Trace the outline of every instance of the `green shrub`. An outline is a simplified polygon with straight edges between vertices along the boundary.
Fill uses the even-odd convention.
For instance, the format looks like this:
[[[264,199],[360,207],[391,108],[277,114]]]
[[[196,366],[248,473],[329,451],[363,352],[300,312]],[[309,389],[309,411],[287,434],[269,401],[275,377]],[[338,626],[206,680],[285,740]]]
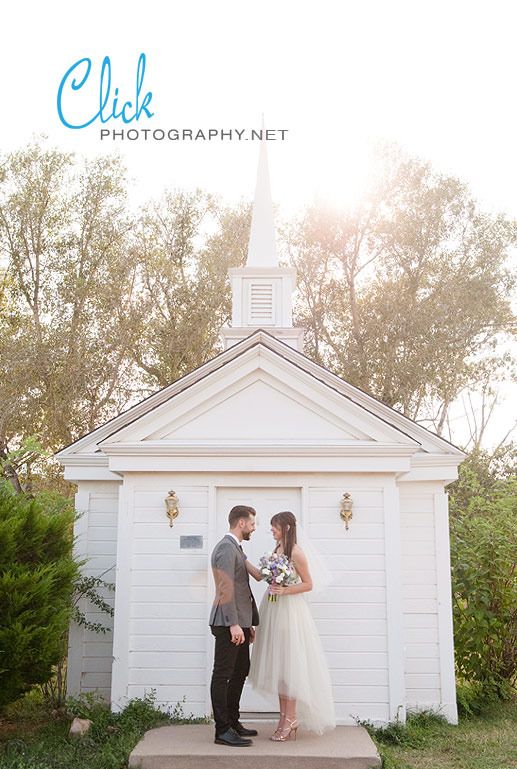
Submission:
[[[72,592],[79,568],[72,558],[72,529],[74,514],[70,507],[45,505],[40,500],[13,493],[4,485],[0,487],[0,644],[0,709],[36,684],[47,682],[51,675],[52,667],[63,655],[63,642],[72,612]]]
[[[371,722],[358,720],[357,723],[365,727],[371,736],[375,738],[376,742],[383,745],[404,745],[408,747],[418,748],[425,740],[430,730],[448,725],[446,719],[440,714],[430,710],[408,711],[405,723],[397,719],[383,726],[376,727]]]
[[[10,738],[0,742],[0,769],[121,769],[126,766],[131,751],[148,729],[170,723],[169,717],[155,708],[155,696],[153,691],[142,699],[131,700],[121,713],[112,713],[107,704],[94,694],[84,694],[76,698],[67,698],[67,718],[51,718],[34,733],[23,728]],[[73,716],[91,719],[93,723],[89,732],[80,739],[74,739],[69,736],[70,721]],[[27,697],[18,702],[23,704]],[[7,709],[12,712],[14,705]]]
[[[460,471],[460,479],[451,497],[451,553],[454,608],[454,629],[456,664],[461,684],[459,688],[459,704],[464,712],[478,712],[478,704],[493,697],[507,698],[515,687],[517,672],[517,484],[515,477],[497,478],[488,484],[486,468],[482,472],[476,472],[476,464],[472,459],[465,469]]]
[[[456,683],[456,697],[459,715],[467,717],[474,716],[481,716],[493,709],[500,702],[500,698],[495,690],[487,689],[481,682],[470,682],[459,676],[458,675]]]

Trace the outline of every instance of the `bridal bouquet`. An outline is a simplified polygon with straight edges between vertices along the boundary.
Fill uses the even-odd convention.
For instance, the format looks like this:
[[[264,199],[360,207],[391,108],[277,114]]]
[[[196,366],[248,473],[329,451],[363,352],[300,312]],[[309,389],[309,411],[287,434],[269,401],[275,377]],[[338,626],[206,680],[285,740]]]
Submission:
[[[283,586],[288,585],[293,573],[289,560],[285,554],[268,553],[261,557],[259,562],[260,570],[264,580],[270,585],[275,584]],[[273,594],[269,591],[268,600],[273,602],[277,602],[277,595]]]

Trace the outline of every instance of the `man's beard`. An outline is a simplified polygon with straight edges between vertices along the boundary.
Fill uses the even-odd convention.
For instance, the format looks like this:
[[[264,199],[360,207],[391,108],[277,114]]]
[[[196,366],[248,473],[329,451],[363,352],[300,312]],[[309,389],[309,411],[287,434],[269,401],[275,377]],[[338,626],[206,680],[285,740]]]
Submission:
[[[242,536],[243,540],[249,541],[250,539],[251,533],[249,532],[244,532]]]

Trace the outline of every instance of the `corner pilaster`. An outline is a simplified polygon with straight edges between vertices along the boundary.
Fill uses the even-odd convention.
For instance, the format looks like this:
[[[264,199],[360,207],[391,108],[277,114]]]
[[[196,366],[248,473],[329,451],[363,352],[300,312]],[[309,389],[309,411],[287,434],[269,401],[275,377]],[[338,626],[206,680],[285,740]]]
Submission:
[[[384,489],[384,517],[385,539],[386,580],[387,630],[389,685],[389,718],[391,722],[397,720],[404,723],[406,719],[406,698],[404,668],[403,613],[402,592],[400,500],[399,490],[393,477],[386,481]]]
[[[133,540],[134,492],[132,479],[125,474],[124,480],[119,492],[119,503],[117,533],[117,548],[115,610],[113,635],[113,653],[111,707],[114,712],[118,712],[124,709],[128,699],[129,661],[130,627],[131,573],[131,564]]]

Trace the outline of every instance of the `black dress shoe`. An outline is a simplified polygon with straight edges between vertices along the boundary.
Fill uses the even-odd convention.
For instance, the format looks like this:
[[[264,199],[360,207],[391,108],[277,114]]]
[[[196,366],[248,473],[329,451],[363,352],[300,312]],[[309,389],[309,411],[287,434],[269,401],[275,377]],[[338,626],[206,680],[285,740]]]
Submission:
[[[248,746],[252,745],[252,740],[242,738],[233,728],[229,728],[224,732],[216,736],[214,742],[216,744],[221,744],[230,746],[241,747]]]
[[[258,734],[257,730],[253,729],[249,729],[245,727],[239,722],[232,725],[232,727],[235,732],[242,737],[250,737],[257,736]]]

